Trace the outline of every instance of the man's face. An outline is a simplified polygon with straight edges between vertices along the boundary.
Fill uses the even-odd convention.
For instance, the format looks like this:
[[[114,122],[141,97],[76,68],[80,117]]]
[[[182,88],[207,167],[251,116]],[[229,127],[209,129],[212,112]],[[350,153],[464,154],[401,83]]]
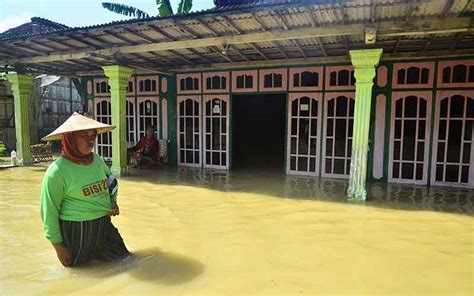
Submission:
[[[89,155],[92,151],[95,145],[96,138],[97,134],[97,130],[87,130],[83,131],[73,132],[76,140],[76,147],[79,152],[83,155]]]

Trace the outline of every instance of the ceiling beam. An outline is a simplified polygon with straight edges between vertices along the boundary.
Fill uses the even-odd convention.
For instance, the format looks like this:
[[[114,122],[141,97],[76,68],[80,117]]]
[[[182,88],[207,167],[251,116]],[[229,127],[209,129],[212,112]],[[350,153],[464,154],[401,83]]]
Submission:
[[[88,57],[95,53],[101,54],[107,56],[113,55],[117,53],[125,54],[143,52],[172,50],[193,48],[198,47],[207,47],[258,42],[266,42],[282,40],[321,37],[355,35],[363,34],[364,30],[364,24],[352,24],[328,27],[306,28],[297,28],[284,31],[269,31],[227,36],[204,38],[200,38],[192,40],[180,40],[168,42],[161,42],[128,46],[120,46],[98,50],[83,50],[65,53],[50,54],[49,56],[43,56],[27,57],[19,59],[14,59],[0,60],[0,64],[34,63],[73,59],[79,59]],[[418,35],[461,32],[470,32],[470,18],[447,18],[442,20],[436,19],[422,19],[413,21],[410,25],[412,31],[406,31],[405,26],[396,22],[387,22],[379,24],[379,36],[395,36]]]
[[[213,69],[234,69],[239,68],[260,67],[271,66],[277,64],[281,66],[292,65],[316,65],[320,64],[322,65],[336,63],[344,63],[351,64],[350,57],[347,55],[339,55],[341,56],[321,57],[311,57],[306,59],[302,58],[282,59],[241,62],[236,62],[232,64],[224,63],[219,63],[208,65],[197,65],[193,67],[180,67],[172,69],[177,72],[193,71]],[[473,56],[469,50],[445,50],[443,51],[422,52],[422,51],[415,52],[392,54],[383,53],[381,60],[384,61],[395,61],[411,59],[413,60],[438,58],[461,57]]]

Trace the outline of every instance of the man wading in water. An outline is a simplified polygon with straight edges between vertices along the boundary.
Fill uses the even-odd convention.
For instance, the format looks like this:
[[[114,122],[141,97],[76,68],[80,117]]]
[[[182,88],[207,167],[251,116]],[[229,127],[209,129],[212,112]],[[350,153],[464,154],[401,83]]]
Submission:
[[[119,208],[116,201],[116,188],[111,187],[109,180],[113,180],[109,168],[101,157],[93,152],[97,135],[113,130],[114,126],[107,125],[81,115],[75,112],[70,118],[54,131],[41,140],[47,141],[52,140],[61,140],[62,148],[61,156],[50,165],[45,174],[42,185],[41,194],[41,216],[44,226],[45,237],[52,243],[59,260],[65,267],[75,267],[92,259],[107,260],[113,260],[125,258],[129,253],[118,231],[111,222],[110,216],[120,215]]]

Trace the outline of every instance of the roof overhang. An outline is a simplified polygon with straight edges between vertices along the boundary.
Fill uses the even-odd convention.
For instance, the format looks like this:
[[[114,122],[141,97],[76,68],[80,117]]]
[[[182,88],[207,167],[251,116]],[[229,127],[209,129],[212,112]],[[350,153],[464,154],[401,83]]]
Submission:
[[[42,72],[66,75],[85,75],[99,71],[101,65],[120,64],[135,68],[140,72],[159,72],[168,73],[203,68],[217,68],[279,64],[285,61],[295,63],[313,63],[335,61],[348,61],[348,49],[384,48],[384,59],[417,57],[473,55],[474,37],[472,31],[472,7],[457,5],[463,1],[446,0],[438,14],[432,12],[442,1],[426,1],[421,4],[415,1],[401,2],[372,0],[369,5],[359,1],[345,1],[340,3],[308,4],[308,2],[259,6],[225,10],[214,10],[170,17],[128,21],[84,28],[71,29],[44,35],[31,36],[15,40],[0,41],[0,65],[22,65]],[[376,29],[376,43],[365,44],[365,28]]]

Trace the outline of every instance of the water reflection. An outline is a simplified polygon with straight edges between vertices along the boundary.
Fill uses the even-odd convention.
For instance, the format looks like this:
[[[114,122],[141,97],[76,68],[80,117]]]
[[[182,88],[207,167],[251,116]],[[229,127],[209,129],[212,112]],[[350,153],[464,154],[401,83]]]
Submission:
[[[320,200],[345,203],[348,181],[344,179],[332,179],[302,176],[286,175],[278,172],[266,171],[245,171],[229,172],[221,170],[203,170],[194,168],[178,167],[180,168],[163,170],[158,173],[151,171],[138,171],[133,179],[144,177],[150,181],[165,184],[177,184],[202,187],[227,192],[253,192],[287,198]],[[474,197],[474,190],[466,188],[433,187],[402,184],[390,184],[379,182],[367,182],[367,200],[365,204],[374,206],[410,210],[428,210],[470,214],[474,213],[473,201]],[[148,175],[157,177],[152,178],[146,177]]]

